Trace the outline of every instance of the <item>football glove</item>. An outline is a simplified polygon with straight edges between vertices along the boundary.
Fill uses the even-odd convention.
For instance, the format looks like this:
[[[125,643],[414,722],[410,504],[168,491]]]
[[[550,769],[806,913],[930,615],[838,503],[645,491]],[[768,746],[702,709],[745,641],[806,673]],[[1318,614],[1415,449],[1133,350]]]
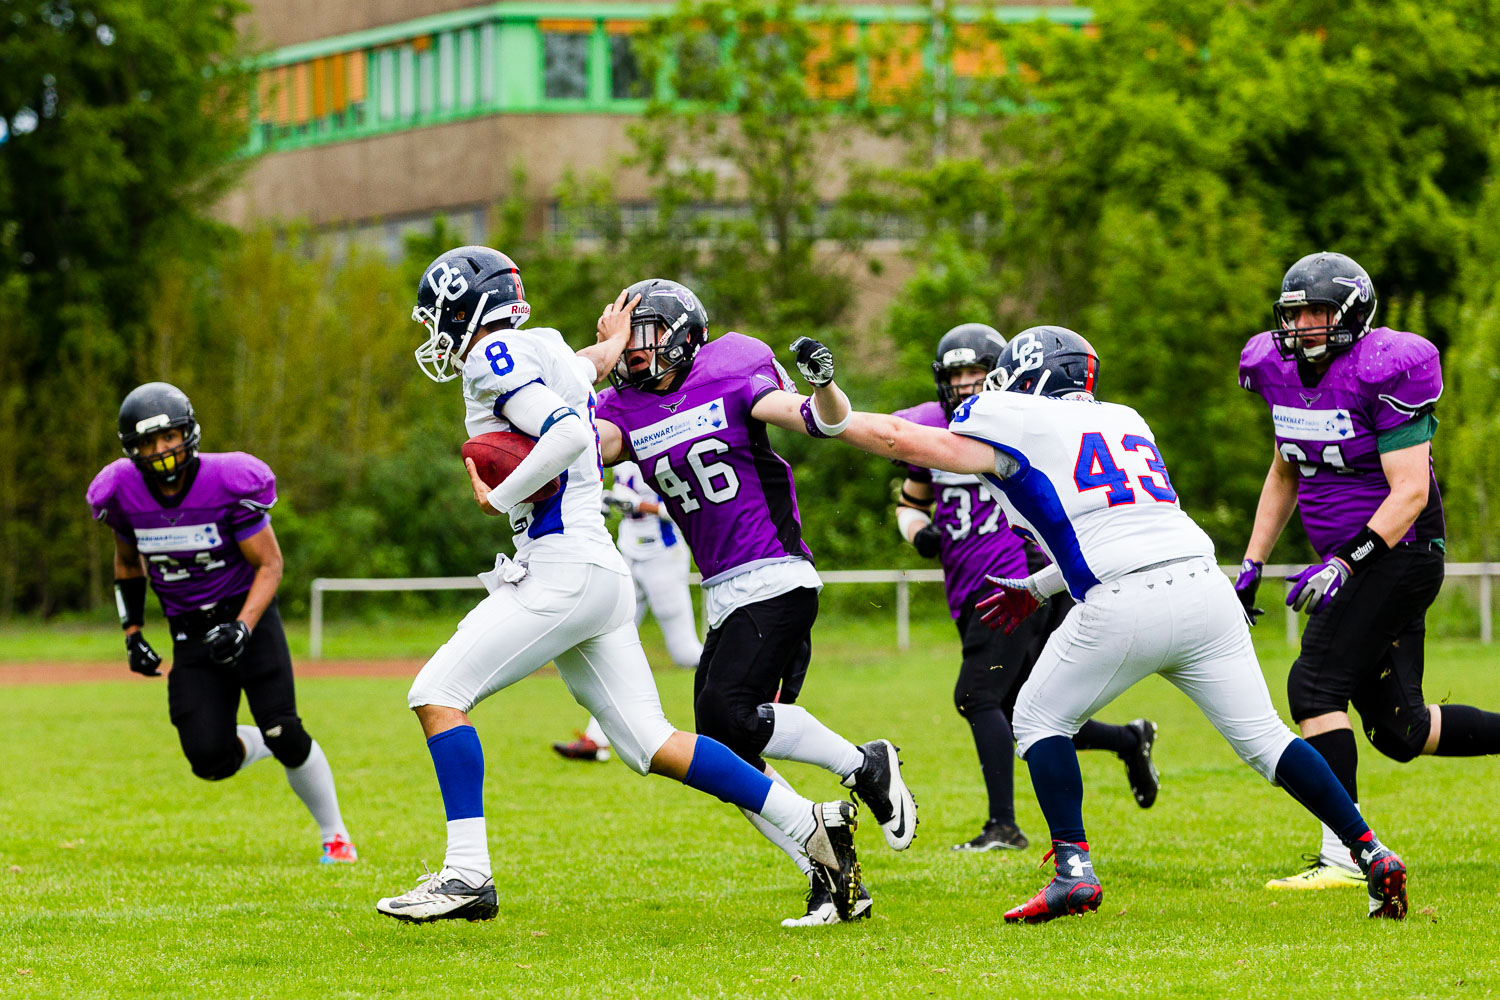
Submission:
[[[1000,589],[977,603],[975,608],[981,612],[981,618],[991,629],[1000,628],[1006,636],[1013,634],[1023,620],[1039,608],[1046,598],[1033,590],[1029,579],[1001,578],[987,575],[985,579]]]
[[[1321,611],[1349,578],[1351,574],[1349,565],[1336,555],[1321,563],[1310,566],[1288,579],[1292,586],[1285,603],[1296,611],[1306,610],[1310,615]]]
[[[1253,628],[1258,618],[1265,613],[1264,609],[1254,607],[1256,595],[1263,571],[1263,563],[1246,558],[1242,563],[1240,572],[1234,583],[1236,594],[1243,606],[1247,623]]]
[[[638,511],[638,502],[630,499],[606,493],[603,499],[606,514],[611,508],[628,515]]]
[[[233,622],[216,625],[205,634],[203,641],[211,658],[220,664],[229,665],[235,663],[242,654],[251,634],[251,629],[244,622],[237,619]]]
[[[917,553],[924,558],[934,558],[939,555],[941,536],[940,530],[933,523],[928,523],[913,534],[912,543]]]
[[[126,635],[126,644],[129,668],[133,672],[149,677],[161,676],[160,666],[161,658],[146,640],[140,630]]]
[[[819,341],[803,336],[793,341],[789,348],[795,352],[795,362],[800,374],[810,384],[816,388],[821,388],[833,381],[835,368],[832,352]]]

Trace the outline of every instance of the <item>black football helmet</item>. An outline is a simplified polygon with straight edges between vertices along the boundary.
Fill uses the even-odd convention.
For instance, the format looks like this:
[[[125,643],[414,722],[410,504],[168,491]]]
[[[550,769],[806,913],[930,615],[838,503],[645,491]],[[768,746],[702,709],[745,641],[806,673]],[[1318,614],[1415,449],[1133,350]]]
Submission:
[[[426,268],[417,288],[417,303],[411,317],[428,329],[429,337],[414,353],[419,366],[429,378],[442,383],[458,376],[460,359],[477,331],[486,325],[507,321],[511,329],[521,326],[529,318],[530,310],[516,264],[505,254],[484,246],[463,246],[443,253]]]
[[[1305,255],[1287,271],[1282,282],[1280,294],[1273,307],[1278,329],[1275,334],[1277,348],[1283,358],[1318,361],[1346,351],[1370,330],[1377,303],[1373,284],[1366,270],[1346,255],[1328,252]],[[1300,310],[1309,305],[1327,306],[1332,312],[1327,325],[1296,328],[1295,317]],[[1307,347],[1305,339],[1313,336],[1327,338],[1317,346]]]
[[[125,452],[145,476],[166,482],[173,482],[197,461],[201,432],[189,398],[177,387],[165,382],[150,382],[137,387],[126,396],[119,411],[118,434]],[[183,442],[170,450],[150,455],[141,455],[140,446],[147,437],[169,429],[179,429],[183,435]]]
[[[1087,340],[1077,333],[1061,326],[1043,325],[1023,330],[1010,339],[995,368],[986,379],[985,389],[1020,392],[1050,397],[1071,398],[1078,396],[1093,397],[1098,370],[1098,355]]]
[[[639,294],[642,300],[632,311],[630,338],[611,375],[614,385],[648,386],[673,369],[690,365],[699,348],[708,341],[708,319],[706,311],[695,293],[680,283],[666,279],[652,278],[637,282],[625,290],[626,303]],[[649,353],[648,364],[632,370],[628,360],[644,351]]]
[[[1007,343],[996,329],[981,323],[965,323],[951,329],[940,338],[932,368],[940,403],[949,418],[962,400],[955,388],[949,384],[949,376],[952,370],[975,366],[983,367],[987,373],[995,367]]]

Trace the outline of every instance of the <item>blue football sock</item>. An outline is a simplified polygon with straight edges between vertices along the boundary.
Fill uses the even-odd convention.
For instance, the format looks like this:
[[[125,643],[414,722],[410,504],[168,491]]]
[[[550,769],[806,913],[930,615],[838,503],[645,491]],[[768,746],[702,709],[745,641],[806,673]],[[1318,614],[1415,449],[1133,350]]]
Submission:
[[[757,814],[763,810],[772,785],[770,778],[747,763],[722,744],[708,737],[697,735],[694,753],[684,782],[687,786],[713,795],[724,801]]]
[[[1054,841],[1081,843],[1086,841],[1081,809],[1083,792],[1081,775],[1075,747],[1070,738],[1058,735],[1046,738],[1032,745],[1027,752],[1026,758],[1035,792]]]
[[[1309,743],[1299,738],[1289,744],[1277,762],[1275,770],[1276,779],[1293,797],[1333,831],[1346,846],[1357,842],[1370,830],[1349,795],[1324,759]]]
[[[482,790],[484,771],[483,751],[475,729],[467,724],[434,735],[427,740],[444,802],[447,820],[451,821],[483,817]]]

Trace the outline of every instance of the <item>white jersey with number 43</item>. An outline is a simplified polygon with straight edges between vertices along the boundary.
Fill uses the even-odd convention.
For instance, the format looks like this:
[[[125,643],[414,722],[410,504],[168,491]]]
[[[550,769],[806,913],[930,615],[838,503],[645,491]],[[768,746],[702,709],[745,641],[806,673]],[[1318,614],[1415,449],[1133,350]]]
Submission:
[[[969,398],[955,411],[950,430],[996,448],[996,472],[981,477],[986,489],[1000,502],[1010,523],[1037,542],[1060,568],[1073,598],[1082,601],[1089,588],[1154,564],[1186,557],[1214,555],[1212,541],[1181,508],[1149,426],[1132,408],[1117,404],[1033,396],[1014,392],[986,391]]]
[[[596,399],[592,386],[593,364],[577,356],[556,330],[547,327],[498,332],[475,346],[465,361],[462,374],[466,428],[470,436],[497,431],[528,433],[505,419],[503,408],[521,389],[538,382],[553,392],[584,421],[594,442],[561,474],[561,490],[548,500],[518,506],[509,512],[517,561],[589,563],[628,573],[602,518],[602,470],[595,419]]]

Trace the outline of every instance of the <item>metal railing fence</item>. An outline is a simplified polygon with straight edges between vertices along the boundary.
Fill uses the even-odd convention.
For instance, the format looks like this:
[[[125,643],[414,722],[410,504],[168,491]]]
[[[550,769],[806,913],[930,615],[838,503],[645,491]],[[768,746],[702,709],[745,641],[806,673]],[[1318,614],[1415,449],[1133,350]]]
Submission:
[[[317,578],[312,581],[310,604],[310,654],[313,659],[322,659],[324,624],[324,595],[329,592],[384,592],[438,590],[480,590],[484,587],[475,576],[454,577],[362,578]],[[942,583],[943,575],[939,569],[890,569],[874,570],[819,571],[824,584],[894,584],[896,588],[895,612],[897,645],[902,651],[910,647],[910,586],[914,583]],[[1500,563],[1448,563],[1445,568],[1447,578],[1479,578],[1480,640],[1487,645],[1493,641],[1493,578],[1500,575]],[[1274,579],[1300,571],[1304,564],[1269,564],[1263,570],[1268,586],[1274,586]],[[1300,632],[1298,614],[1286,606],[1284,617],[1287,645],[1296,645]],[[1238,574],[1239,566],[1220,566],[1231,579]],[[696,585],[702,578],[693,572],[689,581]],[[1282,601],[1269,601],[1269,595],[1263,595],[1263,603],[1274,605]]]

